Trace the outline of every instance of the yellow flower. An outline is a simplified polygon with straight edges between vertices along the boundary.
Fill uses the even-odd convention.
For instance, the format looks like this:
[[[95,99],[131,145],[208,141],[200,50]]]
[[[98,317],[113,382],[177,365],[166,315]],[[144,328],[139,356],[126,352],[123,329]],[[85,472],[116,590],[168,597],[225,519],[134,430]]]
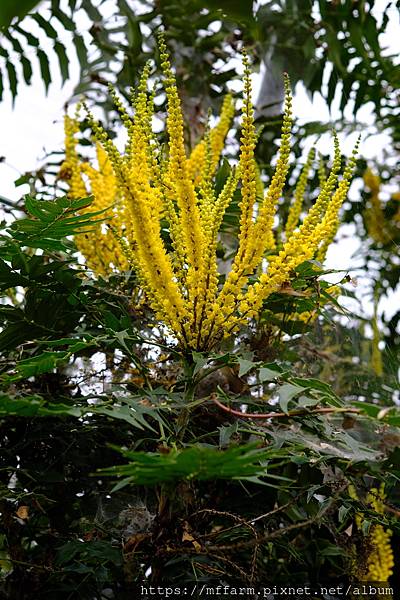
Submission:
[[[285,76],[285,106],[281,142],[276,167],[267,190],[263,191],[263,184],[254,156],[256,137],[251,96],[250,65],[244,54],[244,93],[240,153],[237,166],[232,168],[221,191],[216,193],[214,181],[226,136],[232,122],[234,106],[231,96],[225,97],[218,125],[208,130],[188,158],[184,141],[184,123],[175,79],[166,50],[165,42],[161,36],[159,44],[167,106],[166,126],[167,147],[161,148],[151,127],[154,111],[153,92],[148,90],[151,67],[147,64],[133,99],[133,117],[111,88],[110,93],[120,113],[127,137],[125,150],[121,153],[88,111],[89,120],[97,143],[98,167],[81,161],[76,148],[77,120],[66,118],[66,157],[64,172],[69,174],[70,195],[88,194],[86,187],[94,194],[94,209],[106,209],[108,228],[99,225],[88,238],[77,236],[77,245],[95,272],[104,275],[114,270],[123,271],[129,268],[135,271],[141,288],[158,319],[167,326],[182,347],[188,350],[208,350],[258,314],[265,298],[291,278],[292,272],[300,263],[321,253],[333,238],[338,224],[338,212],[347,192],[356,156],[351,157],[339,185],[340,153],[335,135],[335,154],[331,171],[327,178],[321,177],[321,192],[302,223],[298,224],[313,154],[309,155],[295,193],[295,198],[286,227],[281,223],[280,228],[286,230],[286,242],[277,251],[274,231],[278,203],[283,191],[289,167],[291,116],[290,80]],[[240,186],[240,223],[236,256],[223,284],[218,269],[217,247],[220,240],[220,228],[227,209]]]
[[[285,228],[286,239],[288,239],[297,226],[299,221],[303,204],[309,172],[315,157],[315,150],[313,147],[309,153],[305,164],[302,170],[296,186],[294,201],[290,208]]]
[[[382,582],[387,582],[389,578],[393,573],[394,559],[393,551],[390,542],[392,535],[392,530],[384,528],[381,524],[376,524],[371,527],[365,545],[366,557],[363,565],[356,561],[353,566],[354,575],[358,577],[361,581]],[[371,488],[366,497],[366,503],[376,514],[380,515],[384,514],[385,508],[384,504],[385,496],[384,483],[378,488]],[[363,519],[361,513],[356,516],[356,523],[358,528],[362,528]],[[350,497],[358,500],[354,487],[350,485],[349,490]]]
[[[363,176],[364,182],[370,191],[370,195],[367,208],[364,212],[364,216],[367,232],[374,241],[381,244],[386,244],[390,242],[393,236],[391,224],[386,221],[380,196],[381,181],[379,176],[373,173],[371,169],[367,168]]]

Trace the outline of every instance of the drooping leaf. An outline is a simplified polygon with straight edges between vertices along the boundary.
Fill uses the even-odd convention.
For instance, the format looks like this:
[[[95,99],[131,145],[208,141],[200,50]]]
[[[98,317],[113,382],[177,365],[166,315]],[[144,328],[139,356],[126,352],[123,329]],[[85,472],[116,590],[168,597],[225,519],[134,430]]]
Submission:
[[[50,69],[50,65],[49,60],[45,52],[39,48],[37,50],[37,55],[39,62],[42,79],[44,83],[46,92],[47,93],[50,84],[52,80]]]
[[[79,215],[80,210],[89,206],[92,201],[92,197],[75,200],[63,197],[53,201],[47,201],[37,200],[29,196],[25,196],[25,208],[33,218],[19,220],[12,224],[10,230],[11,235],[22,244],[32,247],[52,250],[56,249],[61,250],[67,246],[64,238],[88,229],[101,219],[93,219],[104,213],[104,211],[88,212]]]
[[[10,90],[12,97],[14,103],[17,94],[18,82],[16,70],[13,64],[8,60],[6,62],[6,68],[8,75]]]
[[[67,55],[66,50],[64,45],[57,40],[54,44],[54,49],[59,61],[60,70],[62,78],[63,84],[69,77],[69,60]]]

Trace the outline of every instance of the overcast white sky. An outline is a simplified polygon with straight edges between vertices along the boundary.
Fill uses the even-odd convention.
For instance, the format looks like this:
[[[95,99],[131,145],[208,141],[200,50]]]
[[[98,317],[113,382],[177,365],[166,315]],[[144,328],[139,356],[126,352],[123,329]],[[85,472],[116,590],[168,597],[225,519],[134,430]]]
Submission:
[[[0,105],[1,136],[0,141],[0,156],[5,157],[4,162],[0,163],[0,195],[10,199],[17,200],[28,191],[27,186],[15,188],[14,181],[23,173],[37,168],[41,163],[46,152],[63,148],[63,126],[62,122],[65,102],[69,99],[77,81],[78,65],[74,58],[70,65],[70,73],[75,74],[62,88],[57,66],[52,72],[53,82],[46,96],[40,76],[36,72],[29,87],[20,81],[18,95],[13,108],[9,91],[5,91],[3,101]],[[324,121],[340,118],[336,102],[331,114],[321,96],[316,94],[312,103],[300,84],[296,90],[294,101],[294,113],[296,118],[304,122],[318,120]],[[349,261],[349,256],[357,250],[358,244],[352,233],[352,227],[346,227],[342,232],[340,242],[331,247],[328,257],[328,263],[331,268],[345,269],[356,266],[356,261]],[[393,7],[386,36],[382,41],[391,54],[400,54],[400,31],[398,11]],[[390,139],[383,135],[368,139],[362,144],[361,154],[367,158],[372,158],[382,153]],[[360,121],[367,123],[373,123],[373,109],[367,105],[360,110],[357,116]],[[389,300],[382,300],[381,308],[390,313],[394,312],[400,296],[397,295]],[[341,140],[344,151],[350,154],[357,133]],[[378,19],[388,0],[377,0],[374,5],[374,12]],[[66,45],[70,44],[69,34],[64,31],[61,38]],[[326,150],[325,144],[332,145],[328,138],[321,140],[321,149]],[[255,98],[256,96],[259,77],[254,75]],[[79,30],[84,31],[90,24],[83,22]],[[75,52],[71,51],[68,56],[73,57]],[[352,118],[349,110],[348,117]]]

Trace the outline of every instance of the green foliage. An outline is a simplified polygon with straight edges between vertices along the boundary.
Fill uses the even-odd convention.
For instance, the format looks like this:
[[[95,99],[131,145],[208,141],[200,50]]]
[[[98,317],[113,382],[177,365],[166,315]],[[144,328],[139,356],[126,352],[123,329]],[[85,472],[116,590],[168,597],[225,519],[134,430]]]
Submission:
[[[198,97],[203,112],[212,99],[208,98],[209,83],[220,90],[234,74],[232,70],[215,72],[211,67],[217,59],[226,58],[235,50],[234,35],[235,27],[239,26],[245,39],[256,46],[260,61],[267,52],[271,63],[289,72],[293,83],[302,80],[310,93],[321,92],[324,71],[331,71],[325,99],[330,106],[336,91],[340,90],[340,107],[342,111],[350,100],[354,100],[353,113],[369,101],[373,101],[377,109],[392,108],[390,97],[399,82],[397,70],[391,56],[384,56],[379,38],[387,26],[390,2],[385,6],[380,26],[371,12],[374,3],[370,1],[355,7],[350,0],[338,4],[319,1],[312,14],[308,5],[293,1],[265,2],[254,12],[253,0],[237,2],[210,2],[164,0],[155,4],[141,3],[140,10],[123,0],[114,0],[114,15],[104,18],[101,11],[89,0],[68,0],[69,15],[62,10],[60,1],[48,1],[21,22],[10,27],[5,34],[9,43],[1,49],[13,98],[17,95],[18,79],[8,46],[18,55],[23,67],[23,79],[29,84],[32,74],[31,53],[25,43],[37,54],[42,78],[47,90],[52,79],[47,56],[41,48],[41,39],[25,28],[25,22],[34,21],[41,33],[51,42],[63,82],[69,77],[70,52],[60,39],[57,28],[61,27],[70,33],[81,71],[80,82],[75,93],[84,93],[90,97],[101,94],[106,110],[111,108],[102,88],[105,82],[115,78],[115,60],[119,63],[115,83],[121,90],[135,84],[139,72],[154,50],[150,36],[144,34],[143,25],[155,33],[161,17],[168,34],[177,46],[176,54],[181,56],[182,83],[189,98]],[[2,28],[9,25],[14,16],[20,19],[37,4],[31,1],[18,4],[18,12],[12,2],[5,3],[2,14]],[[86,16],[93,24],[87,37],[77,33],[76,17],[79,13]],[[99,54],[92,59],[88,57],[87,42],[88,38]],[[189,72],[194,63],[197,69],[197,78],[185,78],[184,73]],[[215,33],[208,25],[220,21],[221,29]],[[116,41],[115,33],[125,32],[124,41]],[[344,32],[343,39],[338,39],[338,32]],[[114,26],[114,17],[121,24]]]
[[[194,446],[183,450],[167,449],[162,454],[133,452],[120,449],[124,457],[129,460],[129,464],[116,466],[101,470],[100,474],[125,478],[115,486],[114,491],[131,484],[142,485],[155,485],[185,480],[203,481],[219,479],[258,481],[260,477],[268,477],[268,471],[267,460],[284,457],[284,453],[277,450],[258,449],[244,446],[230,448],[223,451],[213,448]]]
[[[314,310],[327,286],[322,268],[311,261],[300,266],[291,288],[267,301],[261,320],[233,344],[210,354],[181,355],[157,327],[147,306],[133,303],[138,285],[131,273],[94,280],[76,261],[74,245],[66,238],[89,227],[102,216],[95,213],[78,214],[81,207],[87,210],[88,199],[72,202],[62,198],[51,202],[27,198],[28,217],[12,224],[0,241],[0,283],[7,300],[1,310],[0,433],[4,446],[0,498],[6,534],[3,542],[3,578],[8,592],[20,582],[45,598],[56,592],[68,598],[78,585],[81,594],[96,595],[106,586],[127,593],[151,565],[154,581],[182,583],[189,573],[215,584],[221,568],[227,577],[256,583],[267,574],[280,582],[289,576],[299,583],[306,574],[324,568],[329,578],[348,571],[351,558],[341,536],[361,507],[347,497],[347,486],[356,481],[360,491],[369,489],[371,480],[385,480],[388,492],[395,486],[399,462],[393,444],[400,419],[398,409],[388,403],[362,401],[363,389],[357,394],[335,375],[333,388],[328,360],[317,377],[318,359],[307,363],[306,356],[317,340],[320,353],[323,320],[307,324],[306,334],[288,333],[279,325],[301,310]],[[251,568],[257,546],[257,571]],[[379,522],[379,517],[369,513],[370,522]],[[320,315],[327,316],[329,310],[319,306]],[[304,293],[308,304],[298,304]],[[33,564],[29,571],[18,564]],[[157,539],[157,559],[153,551]],[[223,561],[219,547],[225,548]]]
[[[31,218],[18,220],[11,225],[13,237],[21,244],[33,248],[40,248],[46,250],[62,250],[66,248],[66,237],[79,233],[84,233],[88,227],[96,222],[92,217],[100,215],[105,211],[89,212],[78,214],[80,210],[89,207],[93,197],[84,198],[79,200],[72,200],[66,197],[60,198],[54,201],[37,200],[26,195],[25,200],[25,208]]]

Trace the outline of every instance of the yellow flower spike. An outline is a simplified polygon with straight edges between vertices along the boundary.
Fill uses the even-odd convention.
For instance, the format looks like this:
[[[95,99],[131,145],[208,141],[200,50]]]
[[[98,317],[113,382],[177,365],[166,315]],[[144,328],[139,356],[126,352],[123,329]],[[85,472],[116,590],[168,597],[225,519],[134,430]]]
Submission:
[[[256,223],[251,232],[251,242],[247,259],[252,266],[256,266],[267,248],[272,250],[275,246],[275,242],[273,234],[273,225],[278,201],[282,194],[289,168],[289,157],[291,148],[290,144],[292,121],[292,99],[289,76],[285,74],[284,84],[285,88],[285,106],[283,120],[281,139],[281,145],[279,151],[277,164],[269,187],[259,208],[259,212]]]
[[[255,166],[256,188],[256,197],[258,202],[262,202],[264,195],[264,182],[262,181],[260,168],[259,167],[256,161],[255,162]]]
[[[373,173],[371,169],[368,168],[363,175],[364,182],[370,190],[370,197],[368,202],[368,206],[364,213],[365,224],[369,235],[375,243],[385,244],[389,243],[392,238],[391,224],[386,221],[385,216],[380,198],[380,193],[381,181],[379,176]]]
[[[66,114],[65,119],[66,145],[66,159],[62,167],[62,172],[65,168],[70,187],[69,195],[75,198],[87,196],[88,192],[82,177],[84,173],[89,174],[91,192],[94,196],[93,203],[85,210],[102,210],[114,204],[116,188],[112,170],[105,154],[101,154],[100,147],[97,148],[99,171],[80,161],[76,148],[76,141],[75,136],[79,129],[77,116],[73,119]],[[112,233],[108,228],[104,234],[100,224],[94,224],[93,230],[75,237],[78,250],[86,257],[88,267],[96,273],[103,276],[110,272],[110,263],[122,271],[128,267],[126,261],[122,258],[121,250]],[[111,216],[111,211],[104,216]]]
[[[231,94],[227,94],[224,99],[218,124],[212,129],[210,134],[211,156],[211,167],[214,173],[218,165],[225,142],[226,137],[232,124],[235,108],[233,98]]]
[[[224,99],[221,110],[218,123],[210,132],[211,172],[214,173],[218,165],[224,145],[226,136],[231,126],[234,113],[234,104],[232,96],[229,93]],[[199,184],[200,176],[203,170],[206,153],[206,144],[203,139],[193,149],[187,161],[188,172],[189,176],[196,186]]]
[[[239,165],[242,185],[241,188],[239,246],[237,255],[234,262],[239,265],[247,249],[249,241],[250,230],[253,224],[253,211],[257,195],[256,176],[256,168],[254,154],[256,140],[256,136],[254,122],[254,112],[251,98],[252,90],[249,63],[247,54],[243,51],[244,79],[244,99],[242,111],[242,128]]]
[[[159,216],[156,209],[160,204],[160,190],[152,187],[149,180],[148,159],[147,148],[141,130],[141,119],[142,115],[139,111],[139,119],[134,121],[131,135],[133,143],[132,162],[129,168],[112,142],[99,124],[95,122],[89,112],[89,119],[96,137],[103,145],[110,159],[119,182],[121,191],[126,199],[126,203],[129,208],[135,244],[134,256],[139,272],[141,280],[146,282],[146,290],[149,301],[159,318],[169,325],[180,337],[182,333],[182,322],[187,319],[186,307],[175,279],[170,258],[166,251],[161,236]]]
[[[356,157],[358,153],[360,142],[360,137],[359,137],[351,155],[345,168],[342,179],[339,184],[328,206],[322,222],[316,229],[314,239],[319,239],[317,243],[321,243],[320,247],[317,254],[317,259],[322,262],[325,258],[328,247],[333,242],[339,226],[339,211],[347,195],[356,164]]]
[[[253,122],[253,112],[248,113],[246,102],[244,106],[243,125],[244,132],[241,142],[245,145],[244,160],[239,163],[240,174],[243,188],[247,173],[253,173],[255,180],[247,192],[248,200],[241,209],[247,212],[247,216],[241,215],[241,230],[242,236],[239,235],[239,247],[230,272],[215,305],[214,310],[210,315],[210,326],[216,331],[222,328],[231,333],[237,324],[246,321],[234,315],[238,302],[241,298],[240,293],[249,276],[259,264],[266,249],[272,249],[275,245],[272,229],[277,203],[283,189],[288,169],[288,162],[290,151],[290,133],[292,121],[291,112],[291,95],[289,78],[285,74],[285,108],[282,131],[281,145],[276,168],[269,188],[259,208],[257,220],[253,223],[253,203],[257,195],[256,182],[256,168],[254,158],[254,149],[256,138]],[[250,316],[254,316],[256,312],[248,311],[246,306],[245,312]],[[248,78],[248,98],[250,99],[250,82]],[[249,209],[249,203],[252,207],[251,215]]]
[[[91,191],[94,196],[94,200],[88,210],[106,210],[104,217],[112,220],[112,229],[106,224],[106,232],[99,223],[95,224],[93,230],[84,235],[77,236],[77,247],[87,258],[88,265],[97,273],[104,275],[111,270],[111,264],[120,271],[128,270],[129,265],[117,236],[121,235],[123,225],[121,219],[121,212],[116,205],[117,191],[117,186],[114,174],[107,156],[103,149],[97,143],[98,171],[86,162],[81,165],[81,172],[87,175],[90,182]],[[86,248],[88,242],[92,247],[93,258],[89,260]]]
[[[288,239],[297,226],[299,221],[302,209],[309,173],[315,157],[315,147],[310,149],[306,162],[300,174],[295,190],[294,201],[289,210],[285,228],[286,239]]]
[[[187,278],[188,292],[192,299],[196,299],[198,276],[202,269],[202,265],[204,245],[204,238],[201,226],[200,215],[198,200],[193,183],[188,176],[187,161],[184,143],[184,130],[182,112],[175,79],[170,64],[164,40],[160,35],[159,45],[161,64],[164,75],[168,109],[167,120],[167,129],[169,137],[169,153],[168,174],[169,182],[173,187],[173,191],[176,196],[176,201],[179,211],[179,220],[182,237],[189,267]]]
[[[204,231],[205,222],[207,222],[212,210],[215,200],[212,177],[213,176],[212,165],[211,148],[209,127],[207,126],[205,133],[205,158],[203,164],[202,172],[199,178],[200,204],[201,218]]]
[[[321,226],[321,216],[325,209],[327,214],[331,203],[334,202],[334,207],[329,214],[332,218],[339,209],[347,191],[355,163],[355,154],[358,149],[358,143],[346,169],[342,181],[332,199],[331,194],[337,179],[337,173],[340,167],[340,152],[337,138],[335,135],[335,154],[331,173],[315,204],[310,210],[299,229],[287,240],[278,254],[269,257],[269,263],[267,272],[260,275],[258,282],[249,287],[246,293],[240,297],[239,309],[242,316],[248,318],[257,314],[265,298],[278,289],[288,279],[291,272],[299,265],[306,260],[310,260],[314,255],[323,237],[324,230]],[[332,222],[323,220],[327,230]]]
[[[80,162],[76,147],[77,143],[76,136],[79,130],[78,118],[71,118],[67,113],[64,118],[65,144],[65,160],[60,170],[60,176],[68,179],[71,197],[76,198],[86,197],[87,193],[86,187],[82,178],[79,166]],[[76,112],[78,112],[79,108],[78,106]]]
[[[320,188],[322,189],[326,182],[326,171],[323,156],[320,152],[319,154],[318,169],[318,176]]]
[[[390,541],[392,534],[390,529],[386,529],[380,524],[372,526],[366,540],[367,557],[363,566],[356,562],[352,565],[353,574],[362,581],[381,582],[387,582],[390,576],[393,575],[394,557]],[[368,493],[365,500],[367,505],[376,513],[380,515],[384,514],[385,510],[384,502],[385,498],[384,484],[382,483],[379,488],[371,488]],[[363,519],[362,514],[356,513],[356,524],[359,529],[362,527]],[[358,500],[357,494],[352,486],[349,486],[349,496]]]
[[[341,165],[341,156],[339,143],[336,132],[334,130],[334,156],[331,171],[324,185],[321,189],[315,203],[309,211],[299,229],[299,233],[295,232],[291,239],[287,242],[292,245],[297,242],[297,238],[301,237],[303,242],[305,238],[310,236],[320,222],[323,215],[331,199],[331,197],[337,183],[338,175]]]
[[[203,302],[199,308],[200,316],[197,336],[196,339],[196,347],[201,347],[202,343],[207,337],[209,332],[210,320],[213,316],[213,307],[217,298],[218,284],[218,268],[217,264],[216,253],[218,238],[218,234],[225,212],[231,201],[234,193],[237,187],[239,176],[238,171],[232,171],[218,197],[210,214],[209,225],[207,231],[206,244],[207,249],[205,259],[206,284],[204,289]]]
[[[379,193],[380,189],[381,181],[379,176],[373,173],[371,169],[367,168],[363,176],[364,183],[367,185],[372,193]]]

